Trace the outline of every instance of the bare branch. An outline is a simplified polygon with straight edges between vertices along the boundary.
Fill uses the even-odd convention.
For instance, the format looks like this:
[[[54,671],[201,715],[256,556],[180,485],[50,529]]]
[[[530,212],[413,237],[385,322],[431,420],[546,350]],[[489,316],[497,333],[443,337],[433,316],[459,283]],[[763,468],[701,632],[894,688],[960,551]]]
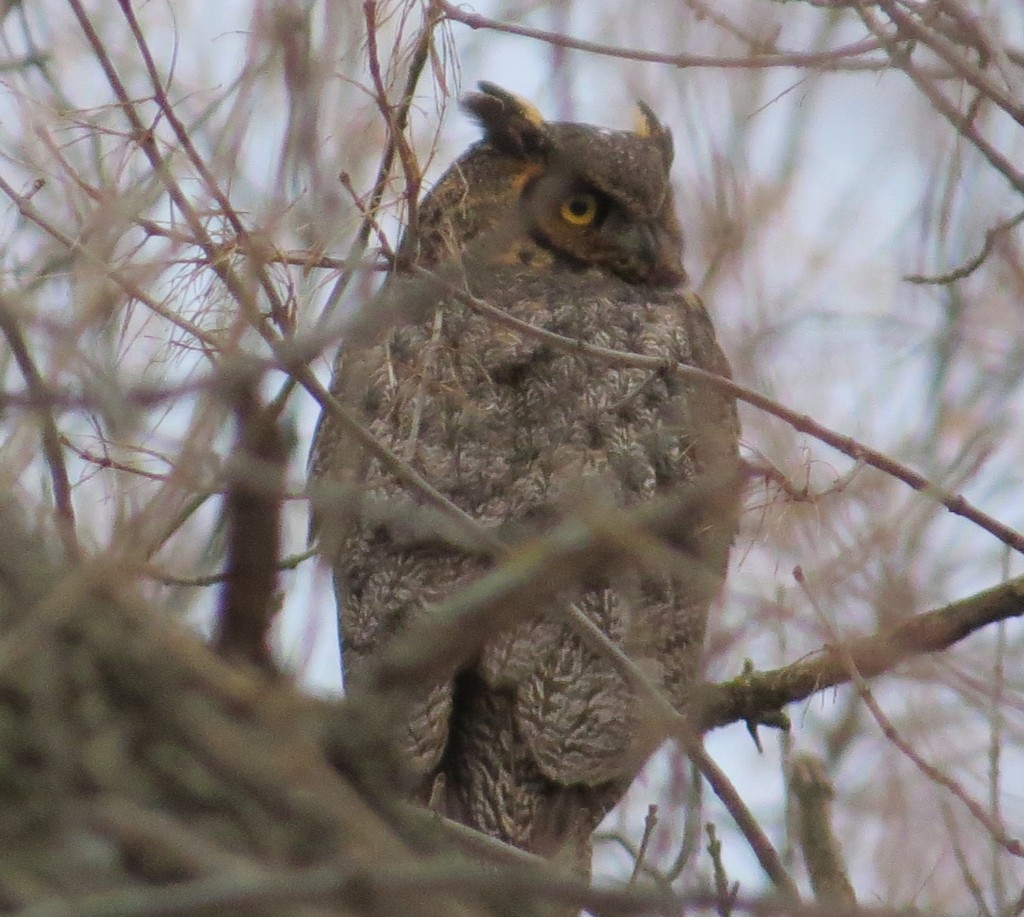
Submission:
[[[224,511],[227,531],[228,551],[225,585],[220,598],[215,646],[227,658],[249,662],[268,670],[274,669],[268,641],[269,631],[278,603],[276,588],[280,533],[280,508],[288,449],[284,437],[271,413],[260,406],[254,391],[245,388],[236,395],[234,409],[239,430],[235,451],[228,465],[229,482]]]
[[[953,796],[962,802],[975,819],[979,821],[999,844],[1015,856],[1024,857],[1024,844],[1009,835],[1001,823],[972,798],[958,782],[924,759],[910,743],[902,737],[880,707],[847,647],[837,640],[833,648],[839,657],[859,695],[887,739],[895,745],[928,779],[950,791]],[[793,574],[811,600],[819,616],[836,636],[831,624],[809,592],[803,573],[798,567]]]
[[[50,410],[46,403],[46,385],[32,357],[22,332],[12,304],[4,297],[0,297],[0,328],[10,347],[16,363],[25,381],[28,394],[36,403],[34,410],[39,422],[43,450],[52,483],[57,526],[68,560],[75,561],[81,558],[81,551],[76,532],[70,480],[63,454],[62,439]]]
[[[821,761],[813,756],[805,754],[796,757],[791,763],[789,785],[797,801],[800,841],[802,851],[816,899],[822,906],[852,908],[856,906],[854,892],[847,876],[838,840],[833,831],[831,821],[831,802],[834,797],[834,791]]]
[[[188,159],[202,179],[207,191],[219,205],[221,212],[229,223],[243,251],[248,255],[249,267],[257,278],[270,305],[271,318],[284,334],[292,327],[292,317],[264,267],[261,248],[251,242],[248,230],[193,143],[188,131],[177,115],[168,98],[151,53],[134,14],[130,0],[117,0],[141,54],[154,91],[154,99],[169,124]],[[243,288],[232,272],[218,269],[215,245],[194,213],[192,207],[164,164],[151,131],[146,131],[133,108],[123,97],[122,109],[132,124],[137,139],[173,199],[211,260],[212,267],[244,307],[249,297],[236,295]],[[88,23],[76,0],[73,4],[77,16],[99,57],[105,54],[97,36]],[[112,86],[121,98],[123,92],[111,63],[105,69]]]
[[[970,118],[959,110],[934,84],[933,80],[917,65],[913,63],[904,46],[891,38],[870,10],[858,4],[855,9],[869,29],[881,41],[894,66],[904,71],[937,111],[966,139],[975,146],[995,170],[1002,174],[1015,190],[1024,195],[1024,174],[1017,170],[1011,161],[1005,156],[981,134]],[[889,12],[895,6],[887,0],[879,3]]]
[[[899,461],[850,437],[833,430],[805,415],[792,410],[755,391],[724,377],[681,363],[669,363],[658,357],[605,348],[543,329],[515,317],[424,269],[416,268],[416,272],[474,311],[522,334],[544,342],[564,352],[590,357],[611,365],[640,367],[672,373],[681,377],[713,386],[782,420],[798,431],[810,435],[855,460],[878,469],[937,501],[952,513],[971,521],[1020,553],[1024,553],[1024,536],[968,502],[962,495],[950,493]]]
[[[736,58],[684,54],[668,55],[644,50],[616,47],[570,37],[561,33],[545,31],[511,23],[506,23],[467,11],[444,0],[432,0],[432,5],[446,19],[460,23],[472,29],[486,29],[520,36],[558,46],[621,59],[664,64],[679,68],[741,69],[745,70],[786,67],[811,68],[826,70],[850,70],[873,71],[887,69],[887,62],[868,58],[863,60],[856,59],[882,47],[881,41],[867,39],[825,52],[757,54]]]
[[[943,274],[937,275],[909,274],[904,276],[904,280],[910,283],[922,285],[947,285],[966,278],[975,272],[988,258],[994,249],[999,238],[1003,236],[1024,222],[1024,210],[1010,218],[1000,223],[986,231],[983,244],[978,254],[967,261],[961,266]]]
[[[1024,616],[1024,577],[1020,577],[940,608],[915,615],[892,629],[847,643],[845,650],[863,678],[871,678],[892,670],[905,661],[919,655],[940,652],[951,647],[980,629],[998,621]],[[775,670],[747,674],[729,682],[699,688],[703,694],[698,721],[703,731],[738,721],[755,721],[765,714],[834,686],[847,683],[851,676],[835,648],[825,647],[810,658]]]
[[[417,84],[432,53],[435,29],[441,21],[431,10],[414,47],[402,96],[393,110],[387,103],[386,96],[379,97],[378,102],[387,108],[389,132],[366,209],[348,256],[347,261],[357,261],[363,257],[384,195],[399,146],[407,143],[404,136]],[[324,320],[329,320],[354,274],[349,268],[339,276],[326,300],[323,312]]]

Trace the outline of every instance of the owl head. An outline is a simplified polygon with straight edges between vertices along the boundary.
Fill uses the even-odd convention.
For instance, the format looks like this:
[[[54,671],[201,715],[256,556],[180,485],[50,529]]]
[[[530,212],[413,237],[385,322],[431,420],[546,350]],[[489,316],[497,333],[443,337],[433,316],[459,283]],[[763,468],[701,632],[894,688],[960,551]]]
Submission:
[[[415,251],[405,249],[403,255],[427,268],[454,257],[549,269],[603,271],[629,283],[671,288],[686,279],[682,263],[682,233],[675,215],[669,173],[673,157],[672,136],[646,105],[639,103],[635,130],[615,131],[579,123],[546,122],[534,106],[493,84],[480,82],[478,91],[463,98],[462,107],[480,123],[484,136],[453,165],[421,203]]]

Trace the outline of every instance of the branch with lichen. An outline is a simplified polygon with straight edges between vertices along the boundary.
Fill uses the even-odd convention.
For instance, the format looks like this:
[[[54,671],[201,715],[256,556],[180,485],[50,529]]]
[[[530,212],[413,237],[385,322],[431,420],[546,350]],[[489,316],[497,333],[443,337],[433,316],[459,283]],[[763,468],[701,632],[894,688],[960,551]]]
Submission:
[[[915,656],[946,650],[977,631],[996,622],[1024,615],[1024,577],[1017,578],[936,609],[913,616],[891,629],[850,641],[844,649],[863,678],[873,678],[890,671]],[[696,719],[701,732],[739,721],[759,721],[763,716],[788,704],[801,701],[820,691],[849,682],[852,676],[837,650],[826,646],[809,657],[774,670],[746,673],[728,682],[701,687]]]

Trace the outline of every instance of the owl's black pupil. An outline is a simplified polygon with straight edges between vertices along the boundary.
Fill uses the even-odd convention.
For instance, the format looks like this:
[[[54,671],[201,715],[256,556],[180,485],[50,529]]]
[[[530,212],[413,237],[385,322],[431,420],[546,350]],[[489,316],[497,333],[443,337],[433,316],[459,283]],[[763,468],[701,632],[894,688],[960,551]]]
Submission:
[[[576,198],[571,201],[569,206],[570,212],[575,216],[580,217],[585,216],[589,209],[589,203],[586,199],[580,198]]]

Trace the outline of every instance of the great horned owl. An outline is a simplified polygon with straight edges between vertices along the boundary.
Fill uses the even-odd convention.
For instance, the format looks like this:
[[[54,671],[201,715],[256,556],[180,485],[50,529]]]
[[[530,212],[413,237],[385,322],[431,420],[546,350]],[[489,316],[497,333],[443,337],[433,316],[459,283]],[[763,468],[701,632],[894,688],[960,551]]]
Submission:
[[[448,296],[427,297],[398,272],[383,293],[418,301],[370,347],[342,346],[333,383],[334,395],[357,410],[374,436],[460,508],[508,544],[544,530],[582,499],[625,506],[689,484],[706,471],[723,472],[736,466],[738,427],[733,400],[711,387],[690,384],[670,372],[617,366],[562,351],[488,319]],[[656,356],[726,375],[729,371],[707,314],[694,294],[683,292],[682,241],[669,182],[672,136],[642,104],[635,131],[612,131],[583,124],[546,122],[530,104],[486,82],[462,105],[482,126],[483,138],[454,163],[420,205],[418,233],[404,241],[401,257],[465,287],[472,295],[536,326],[607,348]],[[634,693],[608,659],[590,649],[549,608],[536,607],[513,630],[496,634],[476,660],[421,702],[405,728],[405,749],[422,801],[431,800],[446,815],[525,850],[571,862],[588,872],[592,831],[626,788],[647,753]],[[315,436],[312,476],[361,497],[342,512],[322,512],[317,524],[334,572],[346,682],[355,685],[388,639],[486,569],[481,557],[407,521],[419,500],[325,415]],[[684,707],[697,671],[709,604],[724,570],[736,522],[735,500],[721,499],[718,515],[688,538],[713,576],[644,573],[582,583],[571,600],[642,666],[677,706]]]

